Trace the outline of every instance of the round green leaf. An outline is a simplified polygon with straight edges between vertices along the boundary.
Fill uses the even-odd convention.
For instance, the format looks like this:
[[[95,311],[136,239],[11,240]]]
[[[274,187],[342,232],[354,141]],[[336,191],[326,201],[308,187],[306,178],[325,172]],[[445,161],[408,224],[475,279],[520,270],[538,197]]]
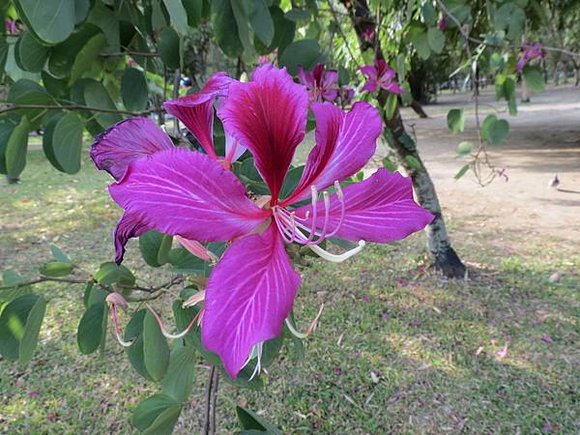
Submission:
[[[5,155],[6,169],[7,175],[12,178],[17,178],[25,168],[28,145],[28,137],[30,125],[27,118],[23,117],[18,125],[14,128],[6,145]]]
[[[439,28],[435,27],[430,27],[427,32],[427,38],[430,49],[436,53],[441,53],[444,47],[445,43],[445,36],[443,32]]]
[[[85,82],[83,95],[85,102],[88,107],[111,110],[115,110],[117,109],[114,103],[106,89],[101,83],[94,80],[89,80]],[[94,117],[101,127],[106,128],[121,120],[121,116],[117,113],[99,112],[94,112]]]
[[[253,8],[249,15],[251,25],[255,35],[263,44],[267,46],[271,44],[273,40],[275,32],[273,20],[265,0],[257,0],[253,2]]]
[[[15,127],[15,126],[9,123],[0,123],[0,174],[6,174],[7,172],[5,154],[8,141]]]
[[[240,39],[238,26],[233,12],[231,0],[213,0],[211,3],[211,12],[212,26],[215,38],[218,45],[227,56],[232,57],[236,57],[242,54],[244,48]]]
[[[33,353],[37,345],[40,330],[46,309],[46,301],[43,297],[39,296],[29,313],[26,322],[24,334],[21,340],[19,348],[19,362],[23,367],[31,360]]]
[[[145,315],[143,323],[143,347],[145,367],[151,378],[157,381],[161,380],[166,373],[169,362],[170,351],[166,340],[162,333],[158,323],[154,316],[149,311]]]
[[[0,355],[6,358],[14,361],[19,359],[20,352],[19,348],[21,342],[25,336],[26,332],[26,324],[30,313],[40,297],[34,294],[28,294],[15,299],[5,306],[0,315]]]
[[[100,33],[100,29],[96,26],[89,23],[85,23],[63,43],[59,44],[51,49],[50,56],[48,62],[48,70],[53,77],[61,79],[69,76],[77,55],[93,37]]]
[[[474,146],[472,142],[467,141],[463,141],[458,145],[457,150],[457,154],[461,156],[467,155],[468,154],[472,151]]]
[[[462,132],[464,129],[465,120],[464,113],[464,109],[451,109],[447,115],[447,123],[449,130],[456,134]]]
[[[84,125],[76,113],[69,112],[58,120],[54,127],[50,144],[56,161],[63,172],[70,174],[76,173],[80,170],[81,164],[82,138]]]
[[[180,42],[178,34],[172,28],[166,27],[160,34],[158,46],[159,53],[162,60],[169,69],[176,69],[180,67]]]
[[[104,330],[104,326],[106,318],[107,310],[105,303],[103,302],[90,305],[83,315],[79,323],[77,331],[77,342],[80,352],[84,354],[90,354],[97,350],[105,338]]]
[[[82,48],[76,55],[70,71],[70,84],[74,83],[84,73],[92,68],[99,57],[99,55],[107,44],[105,35],[101,33],[98,33],[90,38]]]
[[[132,421],[133,425],[142,432],[147,432],[151,433],[152,429],[156,429],[158,434],[170,434],[172,431],[178,416],[181,409],[181,404],[171,397],[164,394],[156,394],[141,402],[134,411]]]
[[[42,142],[44,154],[51,164],[58,170],[62,172],[65,172],[57,160],[52,146],[52,139],[55,127],[57,123],[64,115],[64,113],[60,113],[55,116],[49,121],[45,127],[43,137],[43,142]]]
[[[16,45],[15,50],[17,63],[23,70],[31,72],[41,72],[49,54],[49,49],[43,45],[29,32],[24,32],[20,37]]]
[[[40,272],[42,275],[50,277],[62,277],[67,276],[71,274],[73,270],[73,265],[70,263],[57,261],[53,261],[45,264],[41,267]]]
[[[500,119],[495,122],[489,132],[488,142],[492,145],[500,145],[504,141],[507,136],[509,132],[509,122],[503,119]]]
[[[129,347],[125,348],[129,360],[134,369],[143,377],[148,380],[153,380],[146,369],[144,360],[143,341],[143,322],[147,309],[141,309],[134,314],[128,324],[125,330],[124,340],[132,343]]]
[[[279,62],[281,66],[286,66],[290,75],[296,75],[298,70],[298,65],[308,70],[313,68],[318,63],[322,62],[323,56],[317,41],[312,39],[304,39],[302,40],[296,41],[287,46],[281,55],[280,54]]]
[[[192,390],[197,359],[192,345],[186,346],[175,347],[171,353],[168,370],[161,384],[163,392],[180,402],[184,402],[188,397]]]
[[[121,83],[121,94],[124,105],[128,110],[135,111],[140,111],[146,109],[149,100],[147,83],[144,74],[139,70],[135,68],[127,68],[123,75]]]
[[[117,283],[126,286],[134,285],[135,281],[135,277],[129,269],[122,265],[118,265],[113,262],[104,262],[100,267],[98,271],[93,275],[95,281],[102,285],[109,285]]]
[[[56,44],[63,41],[73,32],[76,20],[75,4],[75,0],[14,0],[14,4],[18,11],[19,16],[33,32],[37,35],[39,39],[49,44]]]

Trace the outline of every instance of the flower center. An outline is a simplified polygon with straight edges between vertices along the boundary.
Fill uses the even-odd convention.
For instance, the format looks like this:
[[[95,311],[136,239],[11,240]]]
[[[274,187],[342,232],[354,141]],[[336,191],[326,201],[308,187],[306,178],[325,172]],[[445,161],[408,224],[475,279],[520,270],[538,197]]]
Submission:
[[[272,207],[272,215],[283,238],[286,243],[291,243],[295,242],[307,246],[320,256],[332,262],[341,262],[361,251],[366,242],[359,240],[359,246],[340,255],[332,254],[318,246],[323,241],[333,236],[338,232],[344,221],[345,213],[345,203],[344,194],[338,181],[334,181],[334,185],[336,190],[335,194],[340,206],[340,216],[336,225],[332,230],[329,228],[331,204],[329,193],[325,191],[322,192],[324,210],[322,216],[318,212],[319,193],[315,186],[311,186],[311,210],[307,211],[304,217],[298,217],[294,211],[289,211],[284,208],[277,205]]]

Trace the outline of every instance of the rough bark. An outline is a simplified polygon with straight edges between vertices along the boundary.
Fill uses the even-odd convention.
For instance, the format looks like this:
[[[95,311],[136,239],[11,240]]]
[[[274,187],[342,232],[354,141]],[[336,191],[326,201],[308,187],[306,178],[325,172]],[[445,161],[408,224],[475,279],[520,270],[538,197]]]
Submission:
[[[452,247],[449,239],[440,205],[434,185],[419,155],[414,141],[406,131],[398,106],[392,117],[387,119],[384,111],[382,111],[384,123],[391,134],[389,144],[396,154],[403,167],[411,176],[419,204],[435,215],[435,220],[426,229],[429,250],[433,257],[435,268],[443,272],[449,278],[461,278],[465,276],[466,269],[455,251]],[[362,50],[368,48],[368,39],[362,38],[366,31],[375,29],[374,16],[370,13],[366,0],[341,0],[347,10],[355,28]],[[375,37],[372,42],[378,59],[384,58],[380,45],[380,41]],[[379,104],[384,107],[387,99],[387,93],[383,91],[378,96]],[[420,169],[414,167],[416,162],[420,163]]]

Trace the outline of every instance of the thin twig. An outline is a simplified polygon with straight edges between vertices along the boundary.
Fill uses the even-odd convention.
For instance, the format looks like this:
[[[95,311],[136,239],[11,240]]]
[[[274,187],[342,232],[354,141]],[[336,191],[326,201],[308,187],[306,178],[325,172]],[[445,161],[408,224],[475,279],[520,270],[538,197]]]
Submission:
[[[342,28],[342,27],[335,10],[334,9],[331,2],[333,0],[327,0],[328,2],[329,7],[334,19],[340,34],[343,39],[345,45],[350,56],[352,61],[353,61],[354,65],[358,64],[356,58],[350,48],[349,43],[348,45],[348,40]]]
[[[181,76],[181,72],[179,68],[174,71],[173,88],[172,97],[175,101],[179,96],[179,91]],[[176,116],[174,118],[173,133],[174,137],[178,138],[181,136],[180,133],[179,121]]]
[[[105,53],[100,53],[99,56],[104,57],[123,56],[127,55],[132,56],[155,57],[159,57],[161,55],[157,52],[149,52],[129,51],[123,51],[119,52]]]
[[[215,366],[211,366],[207,382],[205,395],[206,403],[204,416],[203,435],[214,435],[216,430],[216,408],[219,379],[219,373]]]
[[[0,114],[16,110],[27,109],[59,110],[85,110],[95,112],[112,113],[136,116],[140,116],[152,113],[155,110],[149,110],[137,112],[113,109],[99,108],[76,104],[74,105],[52,105],[30,104],[13,104],[5,102],[0,102],[0,104],[8,104],[8,107],[0,109]]]

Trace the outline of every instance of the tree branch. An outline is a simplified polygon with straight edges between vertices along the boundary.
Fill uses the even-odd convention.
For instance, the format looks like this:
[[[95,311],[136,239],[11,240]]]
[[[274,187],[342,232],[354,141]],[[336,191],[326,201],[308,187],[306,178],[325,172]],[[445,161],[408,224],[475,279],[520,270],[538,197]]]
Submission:
[[[203,431],[203,435],[214,435],[216,430],[216,423],[215,419],[216,415],[216,409],[217,397],[219,382],[219,373],[214,365],[210,370],[207,382],[205,397],[206,401]]]
[[[16,110],[27,109],[59,110],[85,110],[94,112],[111,113],[139,116],[146,115],[155,112],[155,110],[149,110],[137,112],[113,109],[98,108],[75,104],[76,105],[52,105],[30,104],[14,104],[6,102],[0,102],[0,104],[6,104],[9,106],[1,109],[0,110],[0,114]]]

